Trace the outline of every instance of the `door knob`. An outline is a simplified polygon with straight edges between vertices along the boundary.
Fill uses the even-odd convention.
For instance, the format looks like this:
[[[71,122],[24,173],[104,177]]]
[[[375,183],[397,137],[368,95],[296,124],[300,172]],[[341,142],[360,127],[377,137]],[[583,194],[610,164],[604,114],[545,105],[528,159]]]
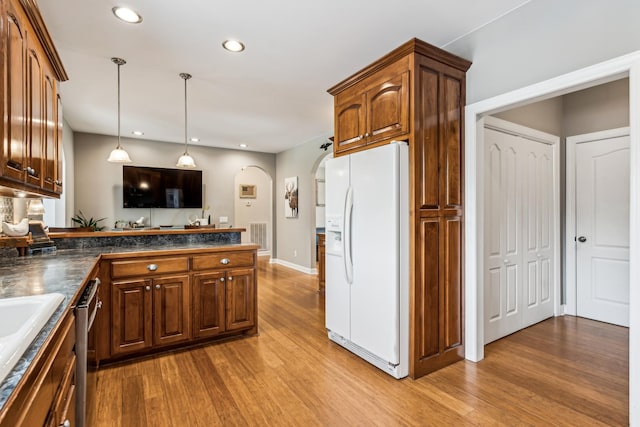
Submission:
[[[578,236],[578,241],[583,243],[587,241],[587,238],[584,236],[580,236],[579,238]]]

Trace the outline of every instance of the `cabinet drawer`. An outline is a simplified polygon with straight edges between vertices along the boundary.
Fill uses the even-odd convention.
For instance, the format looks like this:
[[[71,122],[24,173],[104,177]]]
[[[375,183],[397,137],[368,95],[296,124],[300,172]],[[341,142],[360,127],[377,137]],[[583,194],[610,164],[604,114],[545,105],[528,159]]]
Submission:
[[[69,408],[75,406],[75,402],[71,402],[75,397],[75,385],[76,359],[74,354],[65,370],[63,379],[60,386],[59,390],[52,409],[53,425],[60,426],[70,417],[75,418],[75,413],[70,414]],[[70,424],[75,426],[75,423]]]
[[[248,252],[225,252],[199,256],[193,256],[193,270],[203,270],[234,267],[253,266],[255,262],[255,253],[247,251]]]
[[[184,272],[188,271],[188,257],[177,257],[175,258],[155,258],[120,261],[114,261],[111,265],[111,278],[117,278],[135,276],[142,276],[156,274],[160,274]]]

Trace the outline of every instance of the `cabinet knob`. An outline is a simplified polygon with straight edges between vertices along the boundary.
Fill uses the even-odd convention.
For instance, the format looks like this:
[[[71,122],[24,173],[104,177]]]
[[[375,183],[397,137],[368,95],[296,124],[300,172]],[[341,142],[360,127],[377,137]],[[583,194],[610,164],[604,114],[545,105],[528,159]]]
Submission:
[[[230,260],[228,258],[224,258],[220,260],[221,264],[226,265],[230,263]]]
[[[369,137],[370,135],[367,131],[365,134],[365,137]]]
[[[146,287],[145,285],[145,290],[148,291],[152,290],[151,289],[151,287],[147,285]]]
[[[220,281],[223,282],[226,280],[224,278],[220,278]]]
[[[147,264],[147,269],[150,271],[156,271],[158,268],[157,264],[149,264],[148,266]]]
[[[359,134],[359,139],[363,139],[364,137],[365,136],[361,134],[360,136]]]
[[[71,423],[69,419],[67,419],[60,425],[63,427],[71,427]]]
[[[157,284],[156,283],[155,288],[156,290],[160,290],[161,289],[161,285]]]
[[[231,276],[227,279],[230,281],[234,280],[233,279],[233,277]]]

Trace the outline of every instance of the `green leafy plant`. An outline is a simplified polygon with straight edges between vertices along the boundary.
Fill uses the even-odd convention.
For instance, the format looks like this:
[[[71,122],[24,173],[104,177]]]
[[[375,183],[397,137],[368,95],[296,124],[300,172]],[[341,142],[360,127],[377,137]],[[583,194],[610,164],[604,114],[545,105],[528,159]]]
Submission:
[[[80,209],[79,212],[73,217],[71,219],[74,223],[78,224],[79,227],[92,228],[96,231],[100,231],[104,229],[104,226],[99,226],[99,222],[104,221],[106,218],[95,219],[92,217],[88,219],[86,217]]]

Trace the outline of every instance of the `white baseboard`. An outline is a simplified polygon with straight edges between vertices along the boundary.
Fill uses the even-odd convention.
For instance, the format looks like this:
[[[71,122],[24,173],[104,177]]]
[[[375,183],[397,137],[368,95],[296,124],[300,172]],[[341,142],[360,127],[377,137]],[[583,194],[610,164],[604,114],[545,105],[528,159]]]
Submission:
[[[299,265],[286,261],[278,259],[272,258],[270,261],[270,263],[276,264],[299,271],[306,274],[315,275],[317,274],[317,269],[315,268],[310,268]]]

